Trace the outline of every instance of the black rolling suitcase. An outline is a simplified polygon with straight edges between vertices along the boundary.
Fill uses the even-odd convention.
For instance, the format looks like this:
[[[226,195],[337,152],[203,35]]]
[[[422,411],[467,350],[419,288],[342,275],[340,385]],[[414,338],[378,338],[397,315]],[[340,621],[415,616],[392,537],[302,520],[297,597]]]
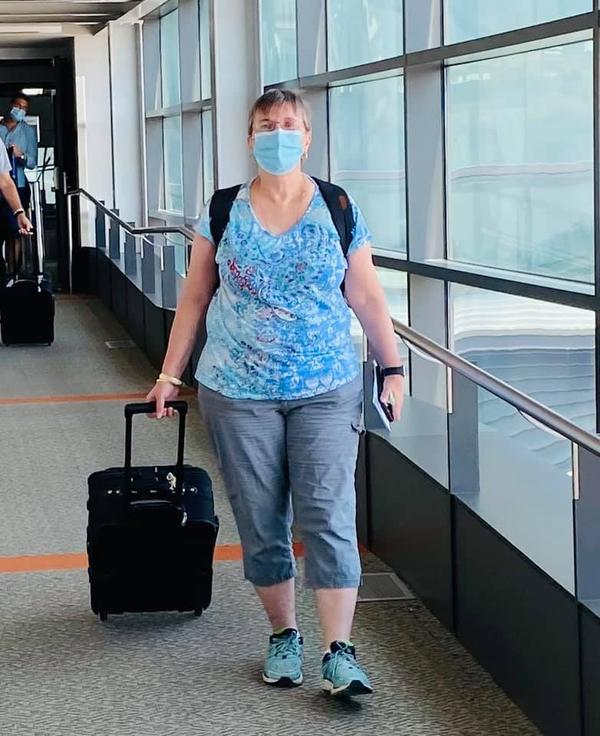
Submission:
[[[9,286],[5,286],[0,293],[0,326],[2,342],[6,345],[25,344],[42,344],[51,345],[54,340],[54,297],[44,284],[36,279],[18,279]]]
[[[54,340],[54,324],[55,308],[54,299],[49,280],[43,272],[43,264],[33,267],[27,276],[18,276],[0,290],[0,332],[2,341],[5,345],[28,344],[40,344],[51,345]],[[28,247],[23,249],[24,254],[29,250],[32,264],[34,264],[32,238],[23,238],[23,247],[27,241]]]
[[[214,511],[211,479],[204,470],[183,464],[185,425],[187,402],[177,401],[167,403],[179,412],[178,458],[175,466],[131,467],[132,419],[134,414],[154,412],[154,404],[129,404],[125,406],[126,432],[125,466],[93,473],[88,480],[89,489],[87,543],[92,611],[105,621],[109,613],[164,611],[192,611],[198,616],[210,605],[212,590],[212,563],[219,523]]]

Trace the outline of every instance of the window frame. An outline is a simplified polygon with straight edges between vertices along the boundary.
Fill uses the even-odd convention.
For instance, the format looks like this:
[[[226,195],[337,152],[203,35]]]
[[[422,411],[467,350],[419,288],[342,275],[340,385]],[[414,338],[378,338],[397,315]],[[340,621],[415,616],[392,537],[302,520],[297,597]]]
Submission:
[[[149,34],[140,34],[144,47],[142,56],[144,60],[143,76],[156,74],[155,66],[160,77],[160,107],[144,110],[144,124],[143,129],[147,176],[156,176],[156,171],[161,171],[163,185],[153,188],[154,195],[148,205],[147,218],[169,225],[180,224],[194,225],[205,204],[203,181],[207,178],[203,175],[196,195],[197,201],[193,207],[187,189],[194,184],[189,181],[184,164],[184,152],[191,142],[187,138],[188,125],[184,124],[188,116],[197,115],[201,117],[208,112],[212,112],[214,124],[213,70],[214,44],[212,0],[181,0],[176,4],[166,2],[145,19],[144,23],[155,22],[158,27],[154,38]],[[177,11],[179,38],[181,34],[181,24],[191,12],[195,18],[194,31],[197,37],[194,46],[194,57],[190,62],[196,66],[199,81],[196,92],[186,102],[183,87],[181,43],[178,48],[177,61],[179,68],[179,103],[168,106],[164,105],[162,54],[163,34],[163,19]],[[180,159],[183,211],[179,212],[166,207],[166,160],[164,127],[165,121],[174,117],[180,118],[181,134],[181,146]],[[161,142],[160,151],[148,150],[148,125],[150,121],[161,121]],[[203,60],[210,59],[210,96],[204,96],[206,91],[203,87]],[[215,141],[213,137],[212,146],[213,150],[212,165],[214,178],[216,170]],[[153,54],[158,54],[159,64],[153,66],[150,60]],[[209,27],[203,30],[201,26],[203,18],[208,19]],[[208,40],[209,48],[203,51],[202,39]],[[185,3],[186,12],[183,16],[181,2]],[[204,163],[202,159],[198,164],[204,172]],[[147,48],[146,36],[150,37],[150,47]],[[201,141],[200,150],[204,151],[204,142]],[[195,195],[192,187],[190,194]],[[154,140],[156,146],[156,134]]]

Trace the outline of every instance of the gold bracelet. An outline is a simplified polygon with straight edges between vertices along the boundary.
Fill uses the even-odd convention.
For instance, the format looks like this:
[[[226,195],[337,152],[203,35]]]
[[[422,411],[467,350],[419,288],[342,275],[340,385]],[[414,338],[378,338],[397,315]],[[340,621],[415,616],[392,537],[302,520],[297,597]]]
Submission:
[[[177,378],[161,372],[156,382],[169,383],[175,386],[179,386],[183,385],[183,381]]]

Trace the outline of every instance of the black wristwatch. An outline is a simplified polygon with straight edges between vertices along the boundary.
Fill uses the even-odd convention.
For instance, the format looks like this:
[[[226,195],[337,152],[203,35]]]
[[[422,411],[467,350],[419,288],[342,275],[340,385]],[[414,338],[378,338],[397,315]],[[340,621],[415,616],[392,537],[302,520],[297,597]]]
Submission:
[[[399,366],[389,367],[382,369],[382,376],[385,378],[392,375],[398,375],[405,376],[405,369],[403,364]]]

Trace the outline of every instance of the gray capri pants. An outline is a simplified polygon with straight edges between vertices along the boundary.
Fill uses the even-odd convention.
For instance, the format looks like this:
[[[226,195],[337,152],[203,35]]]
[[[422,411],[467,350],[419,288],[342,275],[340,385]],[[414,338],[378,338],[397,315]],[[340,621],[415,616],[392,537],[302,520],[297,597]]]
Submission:
[[[305,549],[305,582],[308,588],[353,588],[359,586],[361,570],[356,531],[355,471],[361,422],[362,396],[362,377],[334,390],[311,398],[295,400],[244,400],[228,398],[201,385],[199,389],[200,406],[215,448],[242,543],[245,578],[258,587],[271,586],[295,577],[296,568],[292,547],[292,519],[299,530]]]

